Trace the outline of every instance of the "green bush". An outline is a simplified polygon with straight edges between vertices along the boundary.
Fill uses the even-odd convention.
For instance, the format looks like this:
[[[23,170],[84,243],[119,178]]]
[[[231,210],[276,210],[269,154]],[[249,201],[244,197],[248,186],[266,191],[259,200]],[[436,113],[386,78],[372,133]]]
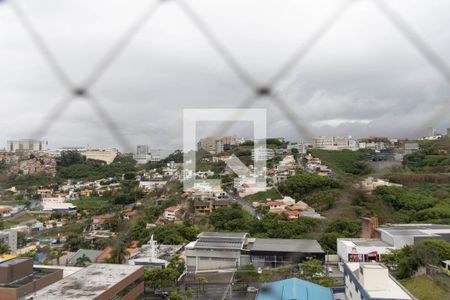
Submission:
[[[289,177],[285,183],[279,185],[279,191],[283,194],[288,195],[297,200],[300,200],[304,196],[309,193],[327,190],[341,187],[340,183],[336,180],[330,178],[304,172],[301,172],[296,175]]]

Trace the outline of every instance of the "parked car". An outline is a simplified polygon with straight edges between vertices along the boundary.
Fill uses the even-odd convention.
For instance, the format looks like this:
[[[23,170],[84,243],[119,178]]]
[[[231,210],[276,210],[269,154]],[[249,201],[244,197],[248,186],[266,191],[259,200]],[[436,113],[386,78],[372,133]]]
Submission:
[[[250,286],[247,288],[247,292],[253,293],[258,291],[259,290],[255,287]]]
[[[162,289],[157,289],[154,291],[154,295],[157,296],[164,297],[164,298],[169,296],[169,292],[166,291]]]

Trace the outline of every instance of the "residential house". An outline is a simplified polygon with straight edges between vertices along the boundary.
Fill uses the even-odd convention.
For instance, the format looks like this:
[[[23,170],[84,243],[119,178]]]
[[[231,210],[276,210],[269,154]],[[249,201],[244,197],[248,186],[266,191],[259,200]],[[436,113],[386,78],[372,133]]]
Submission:
[[[10,217],[13,210],[12,208],[8,207],[0,207],[0,217]]]
[[[99,215],[101,216],[96,216],[92,218],[91,231],[98,231],[105,230],[105,224],[106,220],[110,219],[114,217],[113,215]]]
[[[209,200],[205,201],[201,200],[195,200],[194,203],[194,207],[195,213],[200,214],[210,213],[214,211],[219,208],[226,208],[231,206],[230,202],[226,200],[218,200],[220,201],[214,200]]]
[[[165,220],[172,221],[178,220],[181,218],[182,214],[181,208],[177,206],[172,206],[165,209],[164,212],[163,216]]]
[[[272,201],[270,200],[266,202],[266,206],[268,207],[270,212],[274,212],[283,211],[285,210],[287,205],[281,201]]]
[[[128,220],[137,215],[137,211],[135,210],[130,210],[132,211],[127,211],[123,214],[123,218],[126,220]]]

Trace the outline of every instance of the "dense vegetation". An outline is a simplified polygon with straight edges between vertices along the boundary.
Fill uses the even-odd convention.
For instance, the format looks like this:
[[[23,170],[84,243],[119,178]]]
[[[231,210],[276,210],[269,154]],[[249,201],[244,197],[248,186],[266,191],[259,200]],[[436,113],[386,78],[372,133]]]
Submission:
[[[434,141],[420,141],[420,151],[407,155],[406,154],[404,158],[403,165],[410,170],[415,171],[435,173],[445,173],[450,172],[450,154],[448,153],[450,149],[450,137],[445,137],[441,139]]]
[[[450,256],[450,243],[442,240],[423,240],[410,246],[406,246],[401,249],[390,250],[391,252],[382,256],[382,260],[390,270],[397,278],[402,279],[407,278],[412,276],[419,266],[424,266],[428,264],[433,265],[440,265],[441,260],[447,260]]]
[[[267,199],[273,199],[271,200],[279,199],[282,197],[281,196],[274,187],[266,191],[262,191],[245,197],[243,199],[249,202],[263,202]]]
[[[67,179],[86,179],[90,180],[113,177],[121,176],[126,173],[135,172],[136,170],[135,166],[137,162],[131,157],[118,155],[111,164],[108,165],[102,161],[92,160],[86,160],[80,153],[73,151],[63,152],[58,162],[57,171],[57,176]]]
[[[304,196],[310,193],[315,192],[327,190],[341,187],[340,183],[337,180],[301,171],[297,175],[289,177],[285,183],[279,185],[279,190],[283,195],[288,195],[297,200],[299,200]]]
[[[357,175],[364,175],[370,173],[371,169],[368,163],[366,163],[369,151],[361,150],[356,151],[346,150],[337,151],[321,150],[316,150],[311,150],[312,156],[318,157],[326,164],[334,170],[343,172],[348,174]]]
[[[332,208],[337,198],[341,196],[341,190],[337,189],[330,189],[332,190],[321,191],[312,193],[302,198],[302,201],[306,203],[317,211],[321,212],[322,211],[326,211]]]
[[[359,237],[361,230],[361,222],[358,220],[337,220],[330,223],[326,228],[324,233],[320,236],[319,241],[322,247],[326,252],[331,254],[337,252],[337,241],[336,243],[337,238],[352,238]]]
[[[391,208],[394,213],[397,220],[408,223],[413,222],[424,222],[445,223],[450,221],[450,185],[439,184],[422,184],[417,186],[391,187],[380,187],[376,189],[375,196],[380,198],[384,204]]]
[[[245,211],[236,205],[231,208],[222,208],[218,209],[211,214],[209,219],[211,224],[215,230],[222,231],[249,232],[251,236],[257,237],[274,238],[303,238],[319,224],[318,220],[306,217],[301,217],[296,220],[286,221],[283,215],[270,214],[266,214],[259,220],[252,217]]]
[[[29,191],[35,187],[42,186],[57,185],[62,183],[63,181],[61,178],[55,177],[49,174],[43,173],[35,173],[37,174],[19,175],[12,175],[8,176],[5,180],[0,181],[0,186],[7,188],[15,186],[17,190]]]

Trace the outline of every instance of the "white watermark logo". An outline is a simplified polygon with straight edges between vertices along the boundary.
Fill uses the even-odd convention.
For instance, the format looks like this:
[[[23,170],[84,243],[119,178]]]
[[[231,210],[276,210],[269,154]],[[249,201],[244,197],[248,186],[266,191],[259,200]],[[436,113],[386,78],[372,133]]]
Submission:
[[[238,175],[239,180],[243,183],[250,183],[256,185],[260,188],[265,188],[266,184],[266,161],[263,155],[258,154],[266,149],[266,109],[183,109],[183,150],[184,154],[183,171],[183,185],[184,191],[191,191],[196,187],[213,190],[221,184],[220,179],[205,179],[201,180],[196,178],[196,154],[198,138],[196,132],[196,128],[197,122],[203,121],[220,122],[230,121],[237,122],[253,122],[253,167],[249,168],[233,154],[226,162],[227,166]]]

